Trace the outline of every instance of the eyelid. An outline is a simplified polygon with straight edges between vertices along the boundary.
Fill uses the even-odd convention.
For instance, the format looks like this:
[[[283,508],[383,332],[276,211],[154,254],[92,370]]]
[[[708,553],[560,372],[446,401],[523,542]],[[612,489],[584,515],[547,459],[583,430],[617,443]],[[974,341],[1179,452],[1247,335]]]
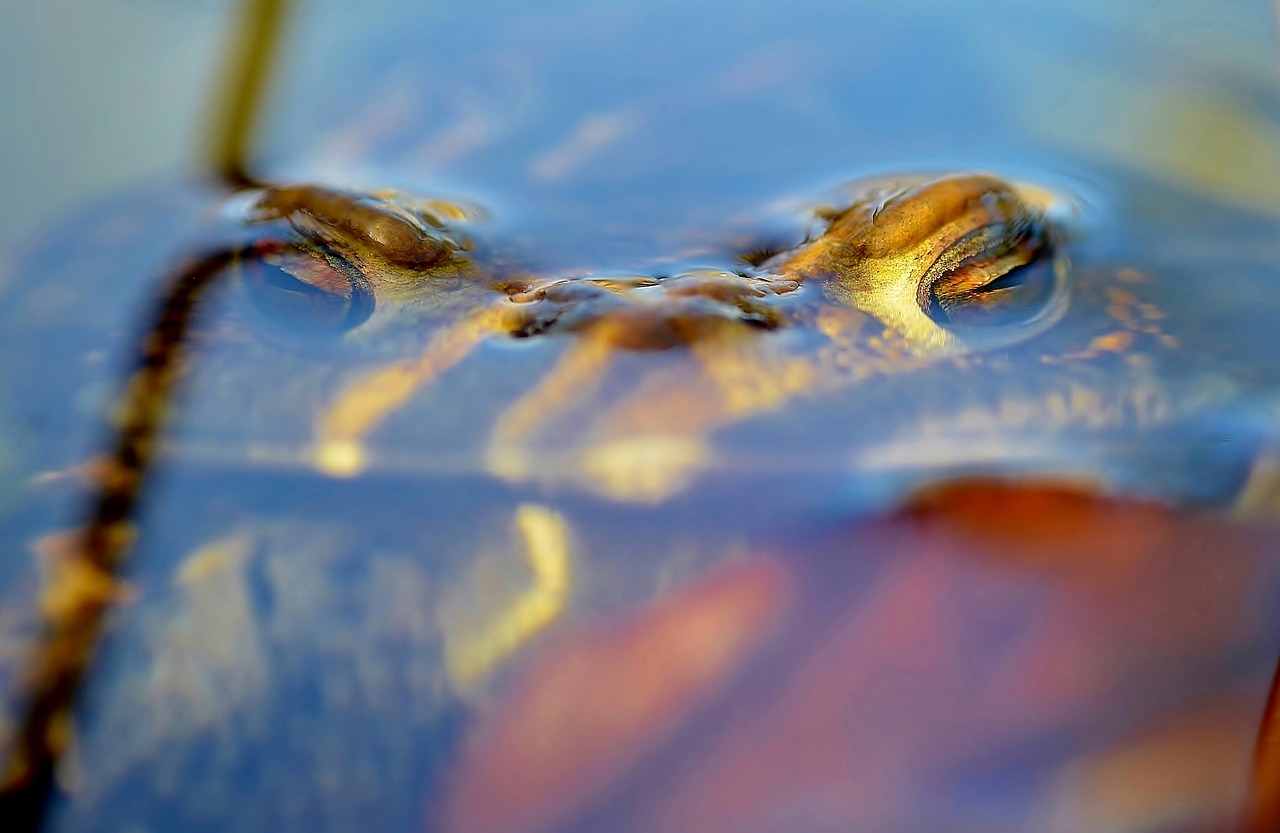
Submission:
[[[988,175],[969,174],[942,178],[898,192],[871,210],[850,211],[836,219],[828,233],[847,239],[857,240],[860,255],[870,258],[888,257],[921,245],[949,224],[976,210],[993,220],[1019,215],[1019,200],[1006,183]]]
[[[920,280],[918,290],[922,298],[941,280],[948,274],[975,262],[984,261],[996,267],[1011,256],[1026,252],[1025,260],[1008,269],[1003,270],[1002,274],[1051,254],[1050,236],[1042,223],[1031,222],[1027,217],[1011,222],[1000,222],[988,224],[975,229],[954,242],[941,252]],[[994,275],[992,281],[1000,276]]]
[[[372,259],[382,264],[407,270],[423,270],[442,264],[450,255],[450,245],[431,231],[423,222],[394,206],[381,204],[369,197],[337,190],[308,185],[276,188],[266,191],[256,202],[256,220],[285,219],[300,233],[317,242],[343,249],[355,259],[364,260]]]

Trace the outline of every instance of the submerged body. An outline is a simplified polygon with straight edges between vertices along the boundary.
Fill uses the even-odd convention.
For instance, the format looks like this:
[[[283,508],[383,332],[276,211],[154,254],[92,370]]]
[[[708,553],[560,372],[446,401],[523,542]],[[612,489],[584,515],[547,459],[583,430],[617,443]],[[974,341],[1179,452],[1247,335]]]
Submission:
[[[1073,740],[1035,758],[1046,773],[1117,738],[1091,716],[1142,678],[1119,670],[1127,662],[1179,681],[1223,656],[1194,646],[1231,634],[1218,605],[1250,610],[1249,624],[1224,650],[1253,671],[1225,676],[1211,743],[1232,774],[1186,811],[1189,820],[1237,811],[1252,736],[1241,728],[1260,715],[1272,649],[1246,580],[1273,586],[1264,536],[1165,514],[1133,497],[1269,512],[1266,419],[1224,444],[1218,426],[1244,412],[1236,386],[1188,366],[1160,308],[1142,298],[1152,279],[1132,269],[1078,271],[1062,203],[984,173],[883,178],[844,188],[847,203],[818,210],[811,233],[789,249],[744,257],[737,269],[695,268],[672,275],[549,276],[486,258],[490,243],[467,224],[468,211],[312,186],[271,189],[237,198],[231,228],[238,252],[177,275],[175,290],[206,280],[188,337],[170,336],[124,388],[122,431],[153,424],[170,438],[161,462],[179,473],[154,500],[222,501],[221,519],[145,537],[127,584],[98,576],[73,532],[46,537],[36,548],[51,565],[40,603],[54,623],[90,606],[124,605],[111,644],[128,646],[89,695],[96,731],[85,744],[86,790],[67,811],[76,830],[105,808],[142,818],[193,818],[211,800],[187,789],[131,803],[132,785],[160,766],[190,779],[225,779],[200,749],[259,724],[268,747],[233,739],[238,765],[303,766],[298,775],[252,777],[241,786],[260,796],[358,762],[403,779],[351,794],[349,782],[315,806],[342,826],[374,802],[432,787],[425,818],[429,830],[726,829],[746,823],[702,790],[765,790],[758,830],[790,829],[797,812],[811,827],[931,824],[935,810],[908,811],[926,779],[961,777],[976,748],[992,755],[1038,731]],[[733,723],[711,748],[686,738],[692,715],[739,709],[758,674],[817,678],[782,696],[775,732],[831,697],[858,709],[863,676],[883,662],[920,663],[938,686],[979,697],[965,737],[927,754],[911,733],[879,739],[874,763],[855,752],[873,724],[848,723],[845,752],[820,751],[817,737],[770,756],[777,775],[739,773],[752,730]],[[963,587],[1002,586],[994,609],[938,598],[941,631],[1050,594],[1032,629],[1052,652],[1088,651],[1091,638],[1118,640],[1068,707],[1051,707],[1035,664],[997,642],[977,648],[1026,693],[975,695],[986,683],[949,659],[941,635],[923,635],[894,660],[854,648],[863,629],[915,602],[874,600],[923,592],[936,572]],[[1141,584],[1112,578],[1105,564],[1148,563],[1166,539],[1191,575],[1201,567],[1196,542],[1220,536],[1239,571],[1231,582],[1177,592],[1204,610],[1183,647],[1139,645],[1115,611],[1134,604]],[[1028,483],[996,488],[1010,524],[1047,522],[1042,542],[975,544],[963,530],[905,519],[859,520],[932,481],[978,475]],[[1126,828],[1129,810],[1054,782],[1002,797],[1001,815],[1054,813],[1054,826],[1100,813]],[[127,499],[151,473],[126,469],[160,438],[138,437],[111,463],[80,470],[100,507]],[[277,733],[303,715],[289,701],[314,688],[318,716],[401,724],[391,735],[313,724],[316,757]],[[222,402],[222,410],[179,409],[176,432],[154,419],[170,410],[152,379],[177,375],[184,400]],[[707,774],[679,787],[648,775],[650,757],[674,755]],[[223,491],[242,465],[263,466],[263,486],[243,509]],[[830,675],[788,658],[812,651],[863,656]],[[967,564],[976,557],[1029,560],[1030,579]],[[127,515],[85,535],[128,546],[135,520]],[[924,698],[903,719],[950,725],[943,701]],[[1087,581],[1051,590],[1058,561],[1080,557]],[[1114,515],[1120,537],[1081,541],[1073,512],[1088,526]],[[817,766],[812,779],[837,779],[839,800],[783,773]],[[657,791],[643,806],[675,805],[660,817],[636,812],[632,790]],[[530,656],[537,658],[510,702],[499,696]],[[640,605],[619,624],[592,635],[593,620]],[[896,798],[871,799],[891,767]],[[301,806],[272,823],[315,823]],[[1047,493],[1048,510],[1018,508]],[[494,779],[515,792],[496,804]],[[1077,634],[1091,616],[1112,624]]]

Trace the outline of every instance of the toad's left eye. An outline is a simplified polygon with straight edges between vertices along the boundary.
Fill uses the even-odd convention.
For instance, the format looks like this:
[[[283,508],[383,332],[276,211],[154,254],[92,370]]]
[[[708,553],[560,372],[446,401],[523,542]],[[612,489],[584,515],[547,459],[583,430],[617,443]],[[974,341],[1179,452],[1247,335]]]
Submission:
[[[923,311],[939,324],[950,329],[964,329],[1023,324],[1040,315],[1053,300],[1060,275],[1054,255],[1052,240],[1043,218],[1028,213],[988,224],[975,229],[954,242],[941,253],[923,276],[918,289],[918,300]]]

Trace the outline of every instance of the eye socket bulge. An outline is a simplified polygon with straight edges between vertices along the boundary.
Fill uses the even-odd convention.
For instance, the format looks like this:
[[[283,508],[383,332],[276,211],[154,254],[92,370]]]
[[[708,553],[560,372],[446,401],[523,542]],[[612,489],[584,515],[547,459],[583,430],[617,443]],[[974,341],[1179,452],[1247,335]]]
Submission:
[[[332,252],[307,252],[285,243],[259,244],[239,261],[242,289],[255,316],[268,326],[292,335],[335,337],[356,328],[371,316],[376,306],[375,296],[367,278],[357,269]]]
[[[1024,216],[1005,221],[988,224],[965,235],[942,252],[919,282],[918,299],[922,310],[940,325],[953,328],[1011,325],[1026,321],[1038,314],[1051,297],[1057,279],[1050,236],[1041,219]]]

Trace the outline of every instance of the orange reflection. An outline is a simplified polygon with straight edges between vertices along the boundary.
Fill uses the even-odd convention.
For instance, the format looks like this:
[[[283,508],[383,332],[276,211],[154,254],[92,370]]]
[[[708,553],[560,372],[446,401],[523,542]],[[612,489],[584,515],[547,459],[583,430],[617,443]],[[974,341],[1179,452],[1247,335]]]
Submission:
[[[510,708],[476,740],[446,814],[446,829],[479,833],[549,828],[567,819],[617,783],[641,759],[671,737],[762,641],[781,612],[786,595],[785,576],[769,562],[755,561],[739,565],[654,606],[629,621],[571,637],[535,667]]]
[[[1101,827],[1110,831],[1235,829],[1246,797],[1250,758],[1278,648],[1276,534],[1139,502],[1110,500],[1071,486],[968,482],[929,491],[901,511],[827,538],[735,564],[623,620],[564,642],[531,668],[511,698],[486,718],[453,785],[446,830],[457,831],[643,830],[665,833],[704,831],[950,830],[1061,831]],[[794,601],[779,605],[783,587]]]
[[[1280,829],[1280,669],[1278,669],[1268,699],[1255,753],[1252,786],[1249,797],[1247,833],[1266,833]]]

